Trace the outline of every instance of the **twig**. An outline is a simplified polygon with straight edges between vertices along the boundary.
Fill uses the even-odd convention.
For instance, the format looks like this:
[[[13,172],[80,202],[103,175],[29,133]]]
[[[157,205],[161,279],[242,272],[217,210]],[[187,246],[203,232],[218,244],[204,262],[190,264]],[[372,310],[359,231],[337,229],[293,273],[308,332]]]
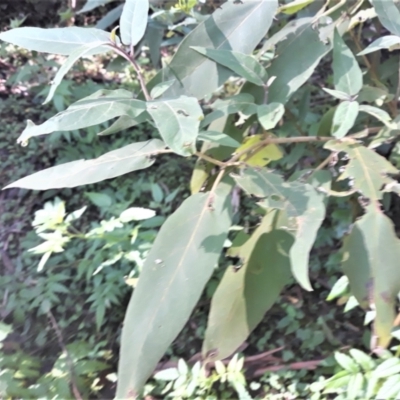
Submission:
[[[140,85],[146,100],[147,101],[151,101],[152,99],[147,89],[141,70],[134,57],[134,55],[130,55],[128,54],[114,43],[115,42],[110,42],[109,45],[115,52],[124,58],[129,62],[131,63],[137,74]]]
[[[81,395],[76,384],[74,374],[74,369],[73,362],[65,345],[64,342],[62,333],[52,312],[49,310],[47,313],[48,317],[57,336],[59,344],[62,349],[67,361],[70,371],[70,375],[72,390],[76,400],[83,400]]]
[[[310,176],[311,176],[316,172],[325,168],[330,163],[334,156],[334,153],[331,153],[328,157],[317,166],[313,171]]]
[[[225,168],[221,168],[221,169],[218,174],[216,178],[210,191],[209,198],[209,200],[211,200],[218,185],[222,179],[225,173]]]
[[[272,144],[287,144],[296,143],[319,142],[325,142],[331,140],[338,139],[334,137],[323,136],[325,137],[315,136],[297,136],[295,137],[291,137],[279,138],[269,137],[249,147],[234,155],[225,165],[229,166],[239,160],[242,156],[255,151],[267,145]]]
[[[340,2],[331,8],[316,16],[315,20],[314,18],[314,22],[315,22],[319,19],[325,16],[327,16],[331,14],[341,7],[346,4],[346,0],[340,0]],[[326,7],[329,3],[330,2],[329,0],[325,6]]]
[[[280,365],[276,365],[263,368],[257,370],[251,375],[254,377],[258,377],[264,375],[266,372],[271,371],[278,371],[284,369],[295,369],[293,370],[303,369],[312,370],[317,368],[317,366],[324,360],[312,360],[308,361],[305,361],[297,362],[286,365],[287,364]]]
[[[200,152],[196,152],[195,155],[202,159],[203,159],[213,164],[217,165],[221,167],[225,167],[225,163],[223,162],[213,158],[205,154]]]

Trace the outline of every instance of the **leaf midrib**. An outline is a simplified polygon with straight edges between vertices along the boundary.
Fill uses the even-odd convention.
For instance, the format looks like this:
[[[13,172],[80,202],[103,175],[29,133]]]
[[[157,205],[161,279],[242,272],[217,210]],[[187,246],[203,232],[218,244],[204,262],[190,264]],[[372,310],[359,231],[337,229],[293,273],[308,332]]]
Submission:
[[[163,295],[158,303],[156,308],[150,320],[146,325],[146,329],[142,329],[142,332],[149,332],[152,330],[148,329],[154,324],[154,319],[158,314],[161,307],[160,307],[163,303],[172,283],[175,279],[182,266],[182,264],[185,259],[191,245],[195,237],[206,212],[211,212],[207,205],[210,194],[206,195],[204,200],[205,202],[201,211],[197,222],[195,226],[183,253],[176,268],[169,281],[165,286]],[[143,350],[145,341],[147,336],[141,340],[142,345],[139,347],[141,348],[140,353],[143,354]],[[130,385],[128,386],[133,386],[133,379],[136,374],[132,373],[130,376]],[[137,368],[140,366],[136,366],[136,370]],[[143,337],[143,335],[140,336]],[[140,359],[140,357],[137,358]]]
[[[229,41],[229,39],[247,20],[249,18],[262,6],[265,1],[266,0],[260,0],[260,4],[250,12],[249,13],[228,35],[224,36],[225,38],[219,45],[213,48],[213,49],[217,50],[221,48],[225,43]],[[203,56],[198,64],[193,66],[192,68],[187,70],[187,72],[183,78],[181,78],[182,81],[188,78],[188,76],[191,76],[193,72],[206,62],[211,60],[207,56]],[[206,23],[208,19],[202,23],[203,26]],[[174,64],[173,66],[170,66],[171,69],[175,68]],[[178,80],[176,76],[175,78],[177,80]]]

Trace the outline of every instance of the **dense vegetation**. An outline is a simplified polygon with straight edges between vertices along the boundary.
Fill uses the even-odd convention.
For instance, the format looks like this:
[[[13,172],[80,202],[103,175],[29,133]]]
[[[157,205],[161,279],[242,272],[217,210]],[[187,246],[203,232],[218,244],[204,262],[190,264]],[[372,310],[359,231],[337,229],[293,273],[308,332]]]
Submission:
[[[2,398],[82,398],[295,399],[397,399],[400,394],[400,380],[398,299],[400,290],[399,203],[399,79],[400,7],[394,0],[314,1],[239,0],[219,1],[100,0],[55,2],[52,10],[43,2],[25,1],[21,7],[10,1],[0,5],[3,15],[0,37],[0,88],[2,185],[1,208],[0,394]]]

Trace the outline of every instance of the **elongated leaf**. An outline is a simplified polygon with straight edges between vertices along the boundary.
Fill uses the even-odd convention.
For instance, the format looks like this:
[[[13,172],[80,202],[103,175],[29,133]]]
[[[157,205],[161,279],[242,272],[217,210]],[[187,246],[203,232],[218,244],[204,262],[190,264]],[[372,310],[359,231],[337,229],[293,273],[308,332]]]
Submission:
[[[96,24],[96,28],[101,29],[106,29],[112,25],[120,18],[124,4],[120,4],[120,5],[114,8],[104,15]]]
[[[272,49],[279,43],[287,39],[289,35],[297,32],[298,34],[308,27],[312,25],[314,19],[308,17],[296,19],[289,21],[283,28],[279,30],[266,40],[261,49],[257,54],[257,58],[259,58],[268,51]],[[300,26],[304,29],[299,30]]]
[[[281,119],[283,115],[285,110],[283,105],[279,103],[271,103],[267,105],[261,105],[257,107],[257,113],[258,119],[261,124],[265,130],[270,130],[274,128]]]
[[[334,90],[326,88],[323,88],[323,90],[332,96],[340,100],[351,101],[352,99],[352,97],[348,94],[344,92],[338,90]]]
[[[347,398],[348,400],[352,400],[359,399],[363,392],[364,381],[364,377],[363,373],[359,372],[352,376],[348,384],[347,391]]]
[[[165,142],[172,150],[178,154],[185,156],[192,155],[195,151],[195,143],[199,131],[200,121],[203,116],[202,110],[195,98],[190,98],[182,95],[179,99],[149,102],[146,109],[153,119],[159,131]]]
[[[146,104],[139,100],[134,99],[133,94],[125,89],[111,90],[100,90],[89,96],[74,103],[65,110],[52,117],[41,125],[36,125],[29,121],[27,126],[18,139],[18,142],[24,143],[32,137],[51,133],[57,131],[67,131],[84,128],[90,126],[97,125],[109,120],[123,115],[135,118],[139,116],[146,108]]]
[[[35,190],[45,190],[59,188],[72,187],[99,182],[104,180],[109,179],[137,170],[146,168],[154,164],[155,160],[152,156],[157,154],[158,151],[165,148],[165,144],[161,140],[154,139],[144,142],[134,143],[113,151],[106,153],[97,159],[85,160],[78,160],[55,166],[38,172],[18,180],[4,188],[18,187]]]
[[[102,6],[115,0],[87,0],[86,3],[82,9],[78,11],[78,14],[88,12],[93,10],[98,7]]]
[[[155,99],[159,97],[170,87],[171,87],[174,82],[175,81],[171,80],[169,81],[163,82],[153,87],[150,94],[152,99]]]
[[[357,95],[357,100],[360,104],[364,102],[370,103],[374,103],[379,106],[382,106],[385,102],[390,101],[393,97],[389,92],[386,87],[375,87],[368,85],[364,85],[358,96]]]
[[[400,242],[395,233],[392,221],[381,212],[378,203],[372,202],[368,207],[366,213],[363,218],[355,223],[350,234],[344,241],[343,254],[343,269],[349,279],[351,290],[361,306],[366,307],[373,304],[376,310],[375,331],[379,338],[379,345],[386,348],[391,339],[391,331],[396,314],[394,310],[396,297],[400,289],[400,270],[398,266],[400,254]]]
[[[395,5],[393,0],[370,0],[375,9],[375,10],[382,25],[392,33],[400,37],[400,13],[399,9]]]
[[[116,120],[111,126],[102,131],[97,134],[100,136],[104,136],[113,134],[137,125],[141,123],[146,121],[146,120],[151,117],[145,112],[141,113],[138,117],[134,119],[125,115],[123,115]]]
[[[126,0],[123,8],[120,20],[120,24],[121,38],[124,45],[128,45],[135,46],[142,38],[145,32],[147,24],[148,19],[149,5],[149,0]]]
[[[284,104],[288,101],[292,94],[298,90],[309,78],[323,56],[327,54],[331,49],[331,44],[325,44],[320,40],[318,31],[314,30],[311,24],[312,18],[305,20],[304,25],[296,26],[295,30],[287,35],[286,39],[277,45],[276,56],[268,70],[269,76],[277,76],[269,89],[269,93],[268,98],[270,102],[276,102]]]
[[[337,352],[335,352],[334,356],[336,361],[342,368],[351,373],[355,373],[359,371],[360,369],[359,365],[357,364],[353,358],[343,353]]]
[[[161,55],[161,51],[160,51],[165,31],[165,27],[160,24],[157,24],[154,19],[150,19],[146,31],[144,40],[148,44],[150,56],[151,61],[154,67],[158,67],[160,63]]]
[[[389,36],[384,36],[379,38],[373,42],[366,48],[361,52],[357,54],[359,55],[363,55],[383,49],[390,49],[391,47],[400,45],[400,37],[393,35],[387,35]]]
[[[354,141],[344,142],[343,143],[331,141],[325,144],[326,149],[338,152],[342,151],[347,153],[350,159],[344,171],[338,179],[342,180],[347,178],[351,179],[351,184],[366,197],[372,200],[378,200],[382,199],[384,188],[387,186],[386,190],[390,190],[390,184],[397,183],[393,179],[387,176],[387,174],[395,174],[399,172],[392,164],[372,150],[365,147],[361,144]]]
[[[109,41],[110,35],[108,32],[93,28],[70,27],[64,28],[47,28],[47,29],[32,27],[21,27],[0,33],[0,40],[2,40],[27,49],[29,50],[53,54],[68,55],[85,45],[90,45],[94,43],[105,42]],[[90,55],[104,53],[111,49],[107,46],[93,49],[86,54]]]
[[[313,2],[315,0],[294,0],[287,4],[285,4],[279,7],[278,11],[289,15],[294,14],[301,10]]]
[[[286,231],[273,228],[273,218],[275,212],[268,214],[249,240],[244,246],[248,249],[241,252],[248,254],[241,267],[228,267],[213,297],[203,347],[203,356],[209,361],[226,358],[236,351],[239,346],[245,341],[250,333],[260,322],[269,308],[273,305],[284,286],[290,282],[290,262],[288,253],[294,238]]]
[[[358,94],[363,85],[363,79],[362,72],[355,57],[336,29],[334,34],[333,63],[334,81],[335,89],[346,93],[351,96]]]
[[[213,112],[209,113],[201,122],[201,128],[208,126],[212,122],[225,116],[232,114],[241,113],[246,116],[249,116],[257,112],[257,105],[255,104],[255,100],[253,96],[244,92],[226,99],[219,99],[214,102],[212,106]]]
[[[209,131],[203,131],[199,133],[198,138],[200,140],[204,141],[208,141],[220,144],[226,146],[236,148],[240,146],[240,143],[224,133],[213,131],[207,130]]]
[[[268,75],[264,67],[252,56],[237,52],[228,50],[214,49],[208,49],[203,47],[193,46],[191,48],[219,64],[231,70],[248,81],[254,83],[255,85],[262,86],[268,81]]]
[[[388,399],[396,398],[400,392],[400,374],[396,374],[391,376],[386,380],[384,381],[377,394],[377,398]]]
[[[390,116],[387,112],[380,108],[368,105],[360,105],[359,110],[360,112],[364,112],[369,114],[376,118],[386,125],[387,127],[392,129],[396,129],[397,125],[393,122],[392,123],[392,119]]]
[[[230,70],[217,64],[201,55],[190,47],[195,46],[209,48],[230,50],[247,54],[251,53],[268,31],[278,6],[277,0],[255,0],[243,2],[227,2],[221,5],[211,16],[201,23],[183,40],[170,64],[159,73],[149,84],[150,88],[162,81],[173,79],[176,83],[164,93],[164,98],[176,97],[183,94],[193,96],[199,99],[213,92],[227,80],[231,74]]]
[[[198,193],[186,199],[177,211],[169,217],[162,227],[145,262],[139,280],[128,307],[126,314],[122,333],[117,394],[117,398],[126,399],[134,397],[139,391],[156,366],[158,361],[186,323],[217,263],[231,223],[230,201],[229,194],[231,186],[223,183],[211,198],[209,193]]]
[[[265,169],[256,169],[248,168],[240,175],[234,175],[233,177],[239,186],[249,194],[259,197],[266,198],[260,205],[266,208],[275,208],[285,210],[289,219],[288,228],[295,237],[295,242],[290,251],[290,256],[292,272],[297,281],[307,290],[312,290],[308,275],[308,271],[309,253],[315,240],[317,232],[324,218],[325,214],[324,196],[316,191],[313,186],[296,181],[290,182],[284,182],[282,177]]]
[[[350,130],[354,125],[359,112],[359,106],[358,102],[352,101],[344,101],[336,108],[333,120],[331,130],[332,135],[338,138],[343,138]]]
[[[78,59],[88,55],[88,53],[97,48],[102,46],[106,46],[108,42],[96,42],[89,45],[84,45],[78,48],[72,52],[68,58],[62,65],[58,71],[53,81],[52,81],[49,93],[45,100],[44,104],[48,103],[52,99],[57,88],[62,81],[67,72],[71,69],[73,65]]]

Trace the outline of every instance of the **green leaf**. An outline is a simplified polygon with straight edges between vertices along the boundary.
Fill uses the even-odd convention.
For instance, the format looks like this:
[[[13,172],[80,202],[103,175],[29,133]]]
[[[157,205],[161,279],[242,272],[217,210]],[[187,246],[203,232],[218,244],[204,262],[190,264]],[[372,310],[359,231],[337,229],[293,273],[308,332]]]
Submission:
[[[142,38],[145,32],[147,24],[148,19],[149,5],[149,0],[126,0],[123,8],[120,20],[120,26],[121,38],[124,45],[129,46],[135,46]]]
[[[62,81],[67,72],[71,69],[73,65],[78,59],[88,55],[88,53],[97,48],[107,44],[107,42],[98,42],[92,43],[88,45],[84,45],[76,49],[71,53],[66,61],[62,64],[51,84],[50,90],[43,104],[48,103],[52,99],[57,88]]]
[[[396,374],[391,376],[382,384],[382,385],[377,394],[377,399],[390,399],[395,398],[395,399],[399,396],[400,390],[400,374]]]
[[[72,27],[62,28],[47,28],[47,29],[32,27],[21,27],[0,33],[0,40],[2,40],[27,49],[33,51],[55,54],[68,55],[85,45],[89,45],[94,43],[105,42],[109,41],[110,37],[108,32],[93,28]],[[102,47],[93,49],[86,54],[90,55],[103,53],[110,50],[109,46]]]
[[[345,370],[346,371],[341,371],[336,374],[335,375],[324,382],[325,386],[324,394],[325,393],[337,393],[337,389],[344,389],[348,384],[352,376],[349,372]]]
[[[353,358],[363,369],[366,372],[374,369],[376,364],[372,357],[361,351],[357,349],[353,348],[348,351]]]
[[[382,199],[384,185],[388,186],[386,190],[390,189],[389,184],[397,183],[393,179],[387,176],[387,174],[397,174],[398,170],[389,162],[383,157],[372,150],[367,148],[361,144],[354,141],[341,142],[331,141],[325,144],[325,148],[337,152],[346,152],[350,159],[343,172],[337,180],[343,180],[347,178],[351,179],[352,185],[366,197],[372,200],[378,200]]]
[[[370,0],[375,10],[382,25],[388,30],[395,35],[400,36],[400,11],[396,6],[393,0]]]
[[[192,46],[191,48],[219,64],[231,70],[248,81],[254,83],[255,85],[262,86],[268,81],[268,75],[265,69],[254,57],[238,52],[227,50],[208,49],[203,47]]]
[[[236,148],[240,146],[240,143],[224,133],[213,131],[207,130],[209,131],[204,131],[200,132],[198,136],[198,140],[207,141],[220,144],[221,145]]]
[[[385,102],[389,101],[394,97],[389,92],[387,88],[383,86],[379,87],[375,87],[367,85],[364,85],[362,89],[357,97],[357,100],[360,104],[364,102],[370,103],[374,103],[379,106],[382,106]]]
[[[330,136],[333,122],[334,115],[337,107],[331,107],[322,117],[320,121],[320,123],[318,127],[318,131],[317,136]]]
[[[363,394],[363,387],[365,382],[363,374],[359,372],[354,375],[351,378],[348,384],[347,393],[347,399],[349,400],[358,399],[361,397],[359,396]]]
[[[232,96],[226,99],[217,99],[211,106],[214,111],[208,114],[201,122],[201,127],[203,128],[207,126],[214,121],[219,119],[225,116],[232,114],[240,113],[246,116],[249,116],[257,112],[257,106],[254,98],[251,94],[245,93],[241,93],[234,96]]]
[[[357,95],[363,86],[363,79],[362,72],[354,55],[348,47],[336,29],[334,35],[333,60],[334,84],[336,90],[346,93],[351,96]]]
[[[331,130],[332,135],[339,139],[344,137],[350,130],[354,125],[359,112],[359,106],[358,102],[352,101],[342,101],[336,109],[333,119]]]
[[[271,103],[267,105],[261,105],[257,107],[257,113],[258,119],[260,123],[265,130],[269,130],[273,129],[282,118],[285,111],[283,104],[277,103]]]
[[[147,44],[149,48],[149,53],[151,62],[154,67],[158,68],[160,63],[161,55],[161,45],[163,41],[165,31],[164,27],[156,23],[154,19],[149,19],[148,25],[146,29],[144,40]]]
[[[232,266],[228,267],[212,299],[207,328],[203,345],[203,356],[209,361],[226,358],[234,352],[246,339],[250,333],[260,322],[269,308],[273,305],[284,286],[290,282],[290,264],[288,253],[294,239],[288,232],[274,228],[274,221],[277,213],[273,211],[265,216],[259,226],[248,241],[240,248],[239,255],[242,265],[238,268]]]
[[[106,29],[112,25],[120,18],[124,4],[120,4],[120,5],[112,9],[103,16],[96,24],[96,28],[101,29]]]
[[[70,131],[100,124],[111,119],[124,115],[133,118],[138,117],[146,108],[146,104],[142,101],[135,99],[132,92],[121,89],[116,90],[100,90],[89,96],[78,101],[40,125],[36,125],[29,121],[27,126],[18,139],[18,143],[24,143],[32,137],[51,133],[57,131]]]
[[[400,37],[392,35],[387,35],[389,36],[384,36],[379,38],[373,42],[366,48],[364,50],[357,54],[359,56],[364,55],[383,49],[389,49],[394,46],[397,48],[397,47],[400,43]]]
[[[87,1],[83,8],[76,13],[79,14],[91,11],[98,7],[99,7],[116,0],[87,0]]]
[[[154,164],[155,160],[151,157],[159,151],[165,148],[165,144],[161,141],[157,139],[153,139],[145,142],[134,143],[113,151],[107,153],[96,159],[74,161],[52,167],[38,172],[18,180],[6,186],[5,189],[13,187],[18,187],[36,190],[45,190],[57,188],[72,187],[99,182],[104,180],[113,178],[125,174],[129,172],[146,168]]]
[[[163,82],[153,87],[151,91],[150,95],[152,99],[155,99],[159,97],[167,90],[171,87],[174,82],[175,81],[171,80],[169,81]]]
[[[86,192],[85,195],[93,204],[100,208],[108,208],[112,205],[113,201],[111,197],[108,195],[104,193],[94,192]]]
[[[332,96],[340,100],[351,101],[352,101],[352,97],[348,94],[344,92],[338,90],[334,90],[326,88],[323,88],[323,90]]]
[[[98,133],[99,136],[104,136],[109,135],[120,132],[120,131],[128,129],[141,123],[147,121],[150,117],[147,112],[143,112],[136,118],[132,118],[128,116],[124,115],[120,116],[113,124],[104,130]]]
[[[343,295],[346,293],[348,288],[349,284],[347,276],[343,275],[342,277],[338,279],[332,288],[326,299],[328,301],[330,301]]]
[[[286,103],[292,95],[295,92],[309,79],[322,57],[326,55],[331,49],[331,44],[325,44],[320,40],[318,31],[313,29],[312,24],[313,18],[310,18],[302,22],[306,25],[300,24],[295,31],[290,33],[286,36],[286,40],[282,41],[277,47],[276,52],[277,57],[273,60],[271,65],[268,69],[269,76],[277,76],[269,89],[268,98],[270,102]]]
[[[186,323],[217,263],[231,223],[230,196],[231,185],[222,183],[214,194],[200,193],[190,196],[167,220],[161,228],[144,264],[139,280],[128,307],[126,314],[122,332],[117,393],[116,398],[126,398],[135,397],[153,371],[161,357]]]
[[[168,368],[158,372],[154,375],[154,379],[158,380],[167,381],[173,381],[179,378],[180,374],[177,368]]]
[[[277,44],[287,39],[288,35],[296,33],[301,32],[311,26],[313,22],[312,18],[307,17],[305,18],[294,19],[287,22],[284,26],[265,41],[260,51],[258,52],[257,57],[258,59],[267,52],[273,50]],[[299,30],[300,26],[304,29]]]
[[[233,177],[239,186],[248,193],[255,196],[266,198],[259,205],[268,208],[285,209],[289,220],[286,228],[295,236],[295,242],[291,248],[290,255],[292,272],[297,281],[307,290],[312,290],[308,275],[309,253],[316,237],[317,232],[324,218],[325,214],[324,195],[316,191],[313,186],[296,181],[290,182],[284,182],[282,177],[265,169],[255,169],[247,168],[239,175],[234,175]]]
[[[200,121],[203,117],[203,112],[196,99],[197,98],[182,96],[177,99],[169,100],[152,101],[147,103],[147,109],[166,144],[176,153],[184,156],[188,156],[192,154],[196,151],[195,145],[197,137],[199,131]]]
[[[174,79],[174,85],[165,92],[163,97],[168,98],[183,95],[193,96],[200,99],[206,95],[213,92],[225,82],[231,74],[230,70],[217,64],[190,48],[196,46],[207,48],[229,50],[247,54],[251,53],[267,33],[270,27],[278,5],[277,0],[255,0],[241,3],[227,2],[222,5],[208,18],[187,35],[180,45],[170,64],[161,71],[149,84],[150,88],[163,81]]]
[[[335,352],[334,356],[336,361],[341,367],[347,371],[352,373],[356,373],[359,371],[359,367],[355,361],[349,356],[343,353],[337,352]]]
[[[349,279],[351,290],[361,306],[367,307],[372,303],[376,309],[375,332],[379,340],[379,346],[387,347],[391,340],[391,332],[394,320],[396,316],[394,309],[397,295],[400,290],[400,271],[398,267],[398,261],[400,257],[400,242],[395,233],[392,221],[382,213],[378,203],[372,202],[367,208],[367,213],[355,223],[349,236],[344,240],[343,253],[343,269]],[[378,366],[379,371],[385,367]]]
[[[121,213],[119,218],[121,222],[125,223],[133,221],[138,221],[148,219],[153,217],[157,214],[153,210],[139,207],[132,207],[125,210]]]
[[[360,112],[364,112],[369,114],[379,120],[383,123],[389,128],[396,129],[397,125],[396,124],[392,122],[392,119],[388,113],[382,109],[373,106],[367,105],[360,105],[359,110]]]
[[[304,8],[313,2],[315,0],[295,0],[287,4],[285,4],[279,7],[278,12],[280,12],[291,15],[296,13]]]
[[[376,368],[373,372],[373,376],[378,379],[382,378],[386,378],[391,376],[400,372],[400,361],[398,357],[392,357],[388,359],[387,359]]]

